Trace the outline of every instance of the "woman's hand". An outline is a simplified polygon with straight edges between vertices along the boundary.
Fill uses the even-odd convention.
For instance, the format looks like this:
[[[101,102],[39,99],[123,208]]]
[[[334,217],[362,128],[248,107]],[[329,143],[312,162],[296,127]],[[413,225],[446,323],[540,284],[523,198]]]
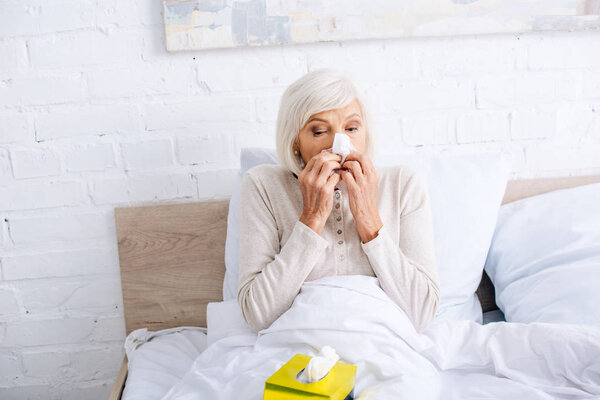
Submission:
[[[342,156],[326,151],[319,153],[310,159],[303,170],[297,178],[301,188],[303,199],[303,212],[299,220],[320,235],[331,212],[333,204],[333,194],[335,185],[339,182],[340,176],[336,173],[330,174],[332,170],[341,168],[340,162]]]
[[[341,177],[345,182],[348,189],[350,209],[354,217],[359,235],[363,243],[367,243],[376,237],[383,224],[379,215],[377,202],[378,198],[379,177],[369,157],[363,154],[353,151],[347,156],[342,168]]]

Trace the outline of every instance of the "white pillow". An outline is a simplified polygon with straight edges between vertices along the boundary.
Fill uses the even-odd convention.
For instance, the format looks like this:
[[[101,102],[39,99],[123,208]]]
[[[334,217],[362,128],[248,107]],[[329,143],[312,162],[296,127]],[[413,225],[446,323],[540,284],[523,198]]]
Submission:
[[[225,252],[225,257],[226,271],[223,284],[223,301],[237,299],[238,283],[238,279],[239,233],[238,229],[239,213],[239,199],[243,174],[250,168],[256,165],[265,164],[279,164],[278,158],[274,149],[259,148],[242,148],[240,158],[240,168],[232,195],[230,199],[228,215],[226,239]]]
[[[600,324],[600,216],[600,183],[596,183],[542,194],[506,204],[501,207],[495,232],[486,263],[485,269],[495,286],[496,302],[505,315],[506,321],[521,322],[581,323]]]
[[[258,335],[249,327],[244,318],[236,298],[219,302],[209,302],[207,306],[207,347],[220,340],[227,337],[234,336],[247,335],[256,337]]]
[[[473,320],[482,323],[482,309],[475,292],[480,282],[487,253],[508,177],[509,165],[507,158],[501,154],[483,154],[485,155],[443,156],[409,155],[379,156],[374,163],[378,165],[406,165],[424,174],[427,179],[431,199],[435,233],[435,244],[441,288],[441,303],[436,316],[436,320]],[[238,255],[237,210],[241,176],[250,167],[264,163],[279,163],[274,149],[242,149],[240,179],[231,199],[228,220],[226,255],[226,273],[224,283],[224,300],[237,297]]]
[[[471,320],[482,323],[482,309],[476,291],[481,280],[483,269],[493,234],[497,216],[505,190],[510,168],[509,156],[501,153],[486,154],[452,155],[382,155],[376,158],[375,165],[405,165],[425,175],[431,200],[434,228],[434,240],[441,292],[441,301],[435,319],[439,321],[454,320]]]

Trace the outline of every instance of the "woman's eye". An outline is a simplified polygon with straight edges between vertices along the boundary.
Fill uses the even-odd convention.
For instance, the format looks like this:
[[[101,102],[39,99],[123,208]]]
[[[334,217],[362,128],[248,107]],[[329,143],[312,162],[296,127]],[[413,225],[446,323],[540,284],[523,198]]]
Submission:
[[[313,134],[317,136],[323,133],[327,133],[323,131],[316,131],[317,132],[313,132],[315,133]]]
[[[348,128],[348,130],[353,130],[351,129],[357,130],[359,129],[355,127],[351,127],[353,128]]]

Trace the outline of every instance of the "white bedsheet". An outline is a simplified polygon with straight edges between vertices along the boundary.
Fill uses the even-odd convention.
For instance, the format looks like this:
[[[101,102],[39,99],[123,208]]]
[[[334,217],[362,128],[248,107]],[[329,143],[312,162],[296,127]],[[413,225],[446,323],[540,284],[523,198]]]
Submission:
[[[125,387],[122,396],[122,400],[160,400],[185,374],[189,369],[198,355],[206,348],[207,344],[206,328],[192,327],[180,327],[156,331],[148,331],[144,329],[139,329],[130,333],[126,338],[125,347],[128,360],[128,374]]]
[[[154,331],[134,331],[127,338],[129,372],[125,389],[121,400],[159,400],[181,379],[190,368],[195,359],[209,344],[223,337],[245,331],[254,340],[256,336],[251,334],[242,318],[240,310],[235,300],[211,303],[207,314],[213,328],[207,338],[206,328],[184,327]],[[448,374],[445,378],[450,383],[463,382],[457,386],[471,386],[471,394],[474,398],[481,394],[479,387],[472,384],[478,380],[480,385],[485,387],[488,378],[484,375],[470,374]],[[483,313],[483,324],[504,321],[503,313],[499,310]],[[465,394],[464,387],[459,393]],[[508,393],[504,387],[502,394]]]
[[[333,345],[343,361],[358,366],[355,393],[359,398],[388,399],[559,399],[585,399],[600,398],[600,327],[580,325],[497,323],[482,325],[471,321],[434,323],[424,334],[418,334],[401,309],[386,296],[375,277],[352,275],[327,277],[306,283],[290,308],[270,327],[257,335],[244,327],[242,321],[218,316],[209,314],[209,345],[194,361],[187,372],[164,396],[162,400],[223,399],[262,399],[265,380],[293,356],[298,353],[314,356],[323,345]],[[211,326],[216,327],[211,340]]]

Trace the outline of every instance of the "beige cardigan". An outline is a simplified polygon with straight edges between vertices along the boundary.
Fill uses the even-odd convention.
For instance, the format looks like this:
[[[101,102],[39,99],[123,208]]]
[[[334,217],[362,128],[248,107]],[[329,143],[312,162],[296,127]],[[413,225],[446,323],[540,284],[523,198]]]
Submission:
[[[334,192],[334,206],[321,235],[299,221],[303,208],[302,194],[296,175],[280,165],[265,164],[252,167],[243,176],[240,197],[239,222],[239,288],[237,298],[244,317],[251,328],[257,332],[268,327],[291,306],[304,281],[311,281],[325,276],[354,274],[376,276],[384,292],[405,311],[417,330],[421,331],[427,327],[435,315],[439,301],[438,273],[435,258],[433,223],[429,196],[424,176],[406,166],[376,167],[380,178],[378,200],[379,211],[383,226],[373,240],[362,244],[349,206],[347,188],[342,180]]]

